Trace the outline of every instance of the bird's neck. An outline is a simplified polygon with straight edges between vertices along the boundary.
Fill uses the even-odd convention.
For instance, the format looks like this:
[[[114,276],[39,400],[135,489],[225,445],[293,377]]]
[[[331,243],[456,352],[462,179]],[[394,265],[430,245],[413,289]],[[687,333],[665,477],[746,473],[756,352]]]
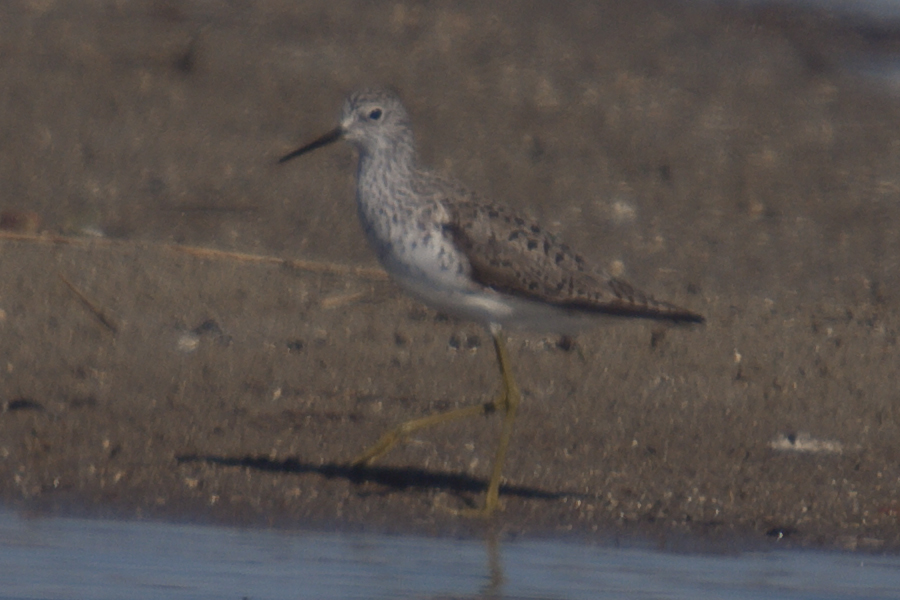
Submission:
[[[401,188],[408,188],[416,170],[416,160],[414,148],[411,143],[404,140],[390,140],[368,148],[361,148],[359,153],[358,178],[359,184],[372,189],[380,189],[389,193]]]

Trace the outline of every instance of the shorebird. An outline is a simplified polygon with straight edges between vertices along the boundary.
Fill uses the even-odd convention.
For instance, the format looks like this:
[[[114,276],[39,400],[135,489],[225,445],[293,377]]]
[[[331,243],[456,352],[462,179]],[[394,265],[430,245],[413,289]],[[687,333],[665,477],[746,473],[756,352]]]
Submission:
[[[452,420],[501,411],[505,414],[483,507],[473,512],[488,516],[498,507],[501,473],[520,397],[505,344],[504,328],[522,328],[535,331],[556,332],[578,331],[591,319],[641,318],[680,323],[702,323],[703,317],[691,311],[656,299],[588,264],[581,256],[533,220],[519,215],[503,205],[482,200],[459,183],[418,165],[410,116],[396,93],[385,89],[366,89],[350,94],[343,104],[338,127],[279,159],[280,164],[342,139],[350,142],[359,150],[356,197],[359,218],[369,242],[384,268],[401,288],[439,311],[484,324],[492,335],[501,378],[501,391],[493,401],[407,421],[386,432],[374,445],[353,460],[352,465],[361,467],[372,463],[409,435],[421,429]]]

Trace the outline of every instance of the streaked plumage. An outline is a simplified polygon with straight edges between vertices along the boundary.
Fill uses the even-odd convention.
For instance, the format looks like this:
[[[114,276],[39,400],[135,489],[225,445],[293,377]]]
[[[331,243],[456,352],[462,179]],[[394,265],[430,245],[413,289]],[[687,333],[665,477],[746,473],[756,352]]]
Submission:
[[[282,158],[281,163],[344,137],[358,148],[357,201],[359,217],[368,239],[384,267],[404,289],[441,311],[486,324],[493,333],[504,386],[499,398],[480,412],[499,407],[507,412],[484,512],[489,513],[496,507],[501,466],[519,394],[508,366],[500,327],[518,327],[536,330],[567,332],[581,328],[588,317],[630,317],[682,322],[702,322],[704,318],[688,310],[662,302],[587,264],[584,259],[538,224],[501,205],[484,202],[461,185],[417,165],[410,117],[396,94],[388,90],[378,89],[353,92],[344,103],[338,128]],[[404,423],[355,461],[364,465],[379,457],[410,432],[439,422],[478,413],[480,406]]]

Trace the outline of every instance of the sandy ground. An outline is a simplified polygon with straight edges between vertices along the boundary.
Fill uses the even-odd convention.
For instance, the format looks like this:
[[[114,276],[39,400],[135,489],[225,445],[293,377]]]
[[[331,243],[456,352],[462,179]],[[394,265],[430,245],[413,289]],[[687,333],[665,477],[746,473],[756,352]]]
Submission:
[[[855,73],[862,59],[897,50],[892,28],[781,9],[742,11],[697,2],[574,2],[550,11],[542,3],[168,2],[22,1],[0,6],[0,226],[0,497],[7,505],[28,510],[303,527],[465,534],[491,527],[512,535],[628,535],[895,550],[900,548],[900,445],[898,373],[900,210],[900,106],[892,91]],[[448,425],[420,434],[369,470],[353,472],[345,464],[389,426],[408,418],[489,399],[499,385],[489,336],[478,326],[445,318],[407,298],[381,275],[355,221],[353,150],[341,144],[277,168],[276,157],[334,126],[344,93],[370,83],[398,88],[412,113],[423,161],[544,222],[596,264],[619,271],[636,285],[706,315],[706,326],[672,328],[632,321],[588,330],[573,341],[554,336],[512,335],[509,347],[524,398],[506,468],[501,511],[486,525],[444,510],[480,504],[498,431],[498,418]],[[184,252],[183,245],[245,254],[202,254]]]

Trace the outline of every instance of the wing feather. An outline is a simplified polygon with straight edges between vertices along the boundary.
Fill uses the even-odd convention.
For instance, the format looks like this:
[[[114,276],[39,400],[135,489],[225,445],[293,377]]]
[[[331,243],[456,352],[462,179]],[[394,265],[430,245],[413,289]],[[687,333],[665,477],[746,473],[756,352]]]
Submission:
[[[503,293],[530,299],[573,310],[611,315],[668,320],[679,322],[703,322],[703,317],[683,308],[658,300],[623,281],[591,268],[582,257],[537,224],[500,205],[480,203],[471,193],[463,197],[455,195],[452,203],[445,203],[450,219],[445,230],[468,259],[473,279],[482,285]]]

